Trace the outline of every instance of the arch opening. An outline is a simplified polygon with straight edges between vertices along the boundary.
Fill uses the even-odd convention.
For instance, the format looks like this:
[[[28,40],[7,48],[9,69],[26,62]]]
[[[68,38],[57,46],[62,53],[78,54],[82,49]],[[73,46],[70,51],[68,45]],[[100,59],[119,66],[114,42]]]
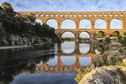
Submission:
[[[79,26],[80,29],[91,29],[91,24],[89,20],[85,19],[84,19],[80,21]]]
[[[57,29],[57,25],[58,27],[57,22],[55,19],[50,19],[48,20],[47,20],[46,24],[50,25],[49,26],[54,28]]]
[[[61,40],[64,41],[75,41],[75,36],[72,32],[68,31],[66,32],[64,32],[61,37]]]
[[[122,22],[118,19],[113,19],[110,24],[110,29],[122,29]]]
[[[68,66],[70,66],[74,64],[75,62],[75,58],[76,60],[75,56],[61,56],[61,60],[63,65]],[[70,62],[70,60],[71,60],[71,61]]]
[[[117,39],[119,37],[120,33],[117,31],[115,31],[111,33],[110,36],[111,39]]]
[[[104,38],[104,32],[103,31],[99,31],[95,33],[95,39],[99,40],[103,40]]]
[[[74,21],[70,19],[66,19],[62,22],[61,27],[61,29],[76,29],[76,25]]]
[[[79,41],[82,42],[87,41],[87,43],[90,39],[90,34],[89,33],[85,31],[86,32],[81,32],[79,36]]]
[[[95,29],[106,29],[106,23],[103,19],[99,19],[95,21]]]
[[[41,20],[39,19],[35,19],[35,22],[38,23],[42,25],[43,24]]]

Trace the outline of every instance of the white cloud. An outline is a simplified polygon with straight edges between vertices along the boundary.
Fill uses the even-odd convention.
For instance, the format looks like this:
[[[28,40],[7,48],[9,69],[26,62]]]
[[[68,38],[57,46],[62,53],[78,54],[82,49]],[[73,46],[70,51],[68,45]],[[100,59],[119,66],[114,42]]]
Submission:
[[[126,9],[126,1],[124,0],[6,0],[6,2],[10,2],[8,3],[12,4],[13,7],[15,11],[125,11]],[[5,2],[5,0],[0,0],[0,4],[1,3]]]

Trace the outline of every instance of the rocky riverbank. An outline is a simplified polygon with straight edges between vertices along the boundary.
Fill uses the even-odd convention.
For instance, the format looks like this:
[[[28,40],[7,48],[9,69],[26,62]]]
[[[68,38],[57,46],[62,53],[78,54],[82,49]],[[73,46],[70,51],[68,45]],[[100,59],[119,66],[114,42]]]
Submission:
[[[92,66],[92,68],[91,72],[90,72],[84,76],[80,82],[78,83],[81,84],[126,84],[126,79],[125,81],[126,77],[126,47],[120,44],[119,42],[115,41],[111,41],[111,43],[106,45],[105,44],[106,50],[102,56],[95,56]]]
[[[120,66],[105,66],[98,68],[94,69],[89,73],[85,75],[83,79],[81,80],[79,84],[126,84],[126,79],[125,81],[126,77],[126,67]]]

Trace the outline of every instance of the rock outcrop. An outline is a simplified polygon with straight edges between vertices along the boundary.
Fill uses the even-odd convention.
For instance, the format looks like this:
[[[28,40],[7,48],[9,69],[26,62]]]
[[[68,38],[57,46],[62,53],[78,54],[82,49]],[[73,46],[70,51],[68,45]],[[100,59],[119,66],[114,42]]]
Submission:
[[[90,73],[86,74],[80,82],[79,84],[125,84],[126,82],[125,78],[126,80],[126,67],[118,66],[104,66],[102,67],[93,69]]]

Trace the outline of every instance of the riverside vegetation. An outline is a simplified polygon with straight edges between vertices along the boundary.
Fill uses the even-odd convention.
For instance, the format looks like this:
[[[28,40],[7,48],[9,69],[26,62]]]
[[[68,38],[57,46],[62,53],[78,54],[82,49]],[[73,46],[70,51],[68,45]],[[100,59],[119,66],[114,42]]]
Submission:
[[[104,47],[106,51],[101,55],[103,56],[95,56],[93,63],[90,69],[92,70],[90,72],[88,67],[88,69],[86,69],[86,71],[88,70],[88,73],[82,74],[78,74],[76,78],[74,79],[80,84],[126,84],[126,79],[125,81],[126,77],[126,32],[124,32],[123,38],[122,36],[118,36],[118,38],[114,39],[106,38],[104,41],[104,46],[106,47]],[[114,34],[117,36],[115,33]]]
[[[35,20],[36,19],[34,15],[33,14],[27,15],[22,15],[14,11],[11,5],[12,4],[10,4],[6,2],[5,2],[1,4],[0,9],[0,46],[17,45],[27,45],[38,44],[50,42],[57,42],[58,40],[58,38],[56,34],[55,33],[55,29],[46,24],[41,25],[40,23],[36,23]]]

